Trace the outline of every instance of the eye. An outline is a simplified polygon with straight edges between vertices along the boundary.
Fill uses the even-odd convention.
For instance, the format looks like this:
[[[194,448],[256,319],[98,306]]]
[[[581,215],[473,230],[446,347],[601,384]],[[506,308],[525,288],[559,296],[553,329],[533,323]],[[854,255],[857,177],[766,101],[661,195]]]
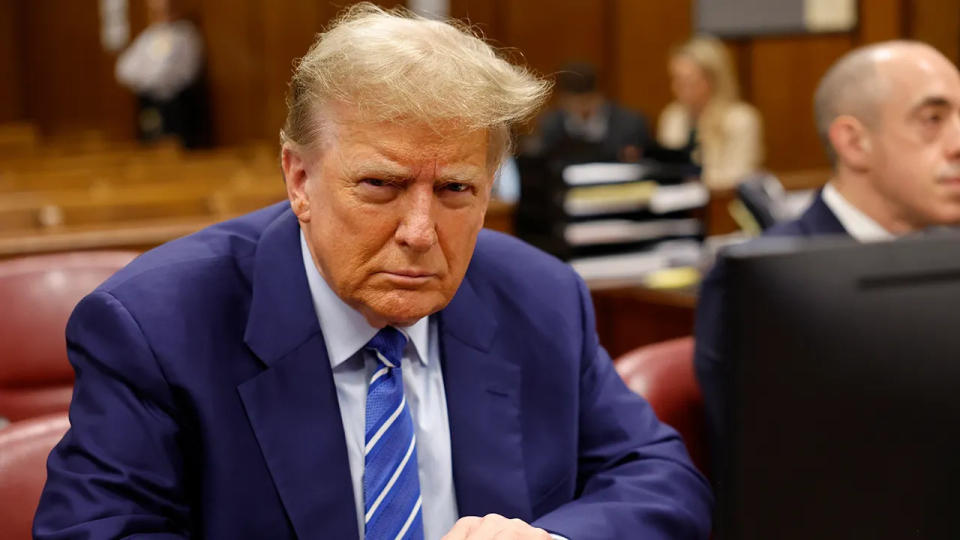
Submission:
[[[363,177],[355,184],[356,193],[362,200],[373,203],[385,203],[394,199],[400,192],[402,187],[402,183],[388,179],[373,177]]]
[[[934,112],[925,114],[922,118],[922,123],[929,125],[935,125],[941,123],[943,119],[943,114],[938,112]]]
[[[471,190],[471,186],[465,183],[452,182],[443,185],[441,189],[449,192],[458,193],[466,192]]]
[[[390,184],[388,181],[376,178],[365,178],[361,180],[361,182],[371,186],[378,187],[384,187]]]

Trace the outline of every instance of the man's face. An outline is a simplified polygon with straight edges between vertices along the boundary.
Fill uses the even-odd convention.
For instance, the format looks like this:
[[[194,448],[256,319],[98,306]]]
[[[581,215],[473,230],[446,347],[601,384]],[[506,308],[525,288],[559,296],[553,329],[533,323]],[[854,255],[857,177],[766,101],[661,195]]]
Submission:
[[[494,172],[489,164],[487,131],[437,130],[418,124],[354,122],[349,111],[340,110],[328,127],[328,142],[298,158],[303,165],[302,189],[286,155],[283,163],[292,205],[322,276],[341,299],[364,314],[373,327],[388,324],[408,325],[445,307],[455,294],[466,272],[489,200]]]
[[[587,121],[598,112],[604,101],[602,94],[598,92],[574,93],[566,92],[559,95],[559,104],[561,108],[571,115],[582,121]]]
[[[960,224],[960,75],[951,63],[934,51],[922,49],[904,58],[893,57],[878,64],[879,76],[888,82],[888,91],[879,107],[879,121],[870,134],[872,159],[869,173],[874,186],[894,209],[896,220],[906,229],[917,229],[932,225]]]

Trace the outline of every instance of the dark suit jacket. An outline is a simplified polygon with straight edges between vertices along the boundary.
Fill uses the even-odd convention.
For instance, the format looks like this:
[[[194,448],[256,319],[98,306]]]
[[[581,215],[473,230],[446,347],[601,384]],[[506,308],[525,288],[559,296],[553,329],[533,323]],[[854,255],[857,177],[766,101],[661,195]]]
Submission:
[[[78,304],[67,328],[69,356],[78,376],[70,415],[72,428],[48,458],[48,479],[34,524],[37,538],[106,538],[153,533],[162,538],[359,538],[344,435],[332,373],[302,264],[296,219],[285,202],[148,251]],[[575,540],[618,538],[707,538],[712,503],[708,485],[692,466],[678,434],[658,421],[648,405],[624,387],[597,339],[588,291],[568,266],[511,238],[485,231],[480,236],[468,272],[454,299],[438,316],[457,502],[461,515],[497,513],[526,520]]]
[[[569,134],[566,129],[566,113],[559,109],[552,110],[543,117],[539,127],[542,149],[541,153],[545,156],[554,156],[575,161],[619,161],[621,150],[628,146],[636,146],[641,152],[650,145],[650,136],[647,122],[643,115],[607,101],[604,105],[608,114],[607,132],[602,141],[594,145],[588,145]]]
[[[694,362],[697,376],[703,394],[714,464],[713,471],[722,471],[722,457],[717,452],[725,446],[726,429],[724,409],[727,397],[729,356],[729,346],[728,335],[725,331],[725,323],[729,318],[727,310],[726,272],[723,258],[721,256],[714,267],[703,280],[699,294],[695,326],[695,353]],[[817,195],[810,207],[796,220],[774,226],[764,232],[764,236],[804,236],[847,235],[845,229],[823,200],[822,193]]]

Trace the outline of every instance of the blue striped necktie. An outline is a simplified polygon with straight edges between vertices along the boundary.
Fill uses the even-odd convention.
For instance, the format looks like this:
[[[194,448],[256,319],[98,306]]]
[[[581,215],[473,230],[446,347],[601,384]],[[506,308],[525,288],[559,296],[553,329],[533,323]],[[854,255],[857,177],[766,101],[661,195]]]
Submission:
[[[393,327],[387,326],[380,330],[368,343],[365,348],[373,353],[378,361],[368,387],[366,406],[363,486],[365,511],[365,540],[423,539],[421,503],[414,424],[403,394],[401,363],[406,342],[406,336]]]

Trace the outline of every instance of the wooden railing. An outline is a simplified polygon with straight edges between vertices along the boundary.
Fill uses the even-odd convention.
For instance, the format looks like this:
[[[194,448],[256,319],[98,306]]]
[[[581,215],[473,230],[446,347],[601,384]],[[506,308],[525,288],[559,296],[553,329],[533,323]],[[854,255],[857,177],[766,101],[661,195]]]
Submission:
[[[90,136],[61,143],[40,141],[35,131],[24,125],[0,126],[0,258],[33,253],[106,248],[147,249],[219,221],[243,214],[285,199],[286,195],[276,148],[267,144],[186,153],[172,142],[143,148],[133,143],[116,144]],[[513,206],[495,201],[488,212],[486,226],[507,232],[512,230]]]

